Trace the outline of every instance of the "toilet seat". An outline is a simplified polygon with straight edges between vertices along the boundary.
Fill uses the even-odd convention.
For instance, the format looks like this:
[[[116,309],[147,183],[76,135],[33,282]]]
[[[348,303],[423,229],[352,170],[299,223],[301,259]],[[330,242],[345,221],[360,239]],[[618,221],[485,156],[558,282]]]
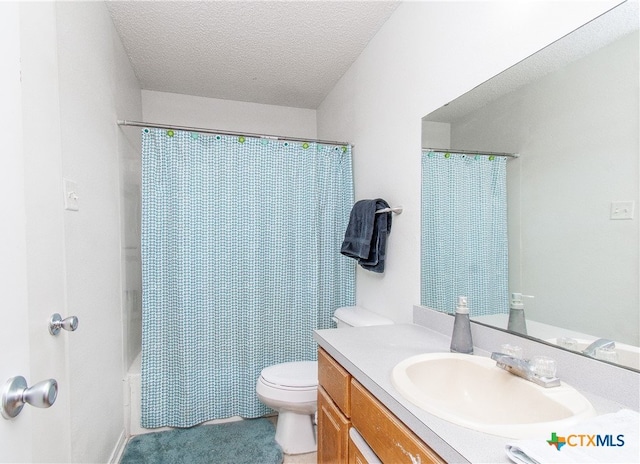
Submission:
[[[318,383],[317,372],[318,366],[317,361],[303,361],[299,362],[290,362],[273,365],[262,370],[260,380],[267,385],[280,389],[292,391],[309,390],[316,390]]]

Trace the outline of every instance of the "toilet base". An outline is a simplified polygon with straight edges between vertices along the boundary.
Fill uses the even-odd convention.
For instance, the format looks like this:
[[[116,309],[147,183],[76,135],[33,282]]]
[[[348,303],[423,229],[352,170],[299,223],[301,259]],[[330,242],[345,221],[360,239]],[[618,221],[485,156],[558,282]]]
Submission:
[[[285,454],[301,454],[315,452],[317,447],[316,442],[316,434],[313,422],[314,418],[314,414],[309,415],[296,413],[289,411],[280,411],[278,415],[275,438],[276,441],[280,446]]]

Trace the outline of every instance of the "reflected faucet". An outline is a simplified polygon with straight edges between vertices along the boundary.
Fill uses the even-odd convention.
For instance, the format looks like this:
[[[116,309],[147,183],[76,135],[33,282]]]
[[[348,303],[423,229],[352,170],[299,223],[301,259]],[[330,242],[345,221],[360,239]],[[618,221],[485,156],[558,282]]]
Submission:
[[[596,340],[584,349],[582,353],[588,356],[595,358],[596,353],[597,349],[601,348],[610,349],[615,349],[615,342],[611,340],[602,338]]]
[[[559,379],[554,375],[541,375],[538,371],[535,364],[528,360],[517,358],[513,356],[498,352],[493,352],[491,355],[491,359],[495,360],[497,367],[501,368],[513,374],[546,388],[554,387],[562,385]]]

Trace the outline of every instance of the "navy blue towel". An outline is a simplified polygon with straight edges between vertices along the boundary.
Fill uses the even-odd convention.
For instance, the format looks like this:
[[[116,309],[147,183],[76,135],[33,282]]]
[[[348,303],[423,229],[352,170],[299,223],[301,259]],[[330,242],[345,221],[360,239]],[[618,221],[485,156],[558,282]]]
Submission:
[[[352,209],[349,222],[341,249],[343,255],[356,259],[361,267],[372,272],[383,273],[386,254],[386,242],[391,229],[391,212],[375,214],[377,210],[389,208],[388,203],[382,199],[374,200],[361,200],[355,203]]]

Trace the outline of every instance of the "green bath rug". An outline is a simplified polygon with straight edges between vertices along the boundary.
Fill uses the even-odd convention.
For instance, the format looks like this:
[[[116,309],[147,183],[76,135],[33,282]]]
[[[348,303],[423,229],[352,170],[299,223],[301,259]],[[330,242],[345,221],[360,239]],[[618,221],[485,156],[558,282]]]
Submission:
[[[275,441],[275,426],[267,419],[262,418],[212,425],[201,425],[186,429],[178,429],[135,436],[127,444],[120,463],[125,464],[273,464],[283,463],[283,451]]]

